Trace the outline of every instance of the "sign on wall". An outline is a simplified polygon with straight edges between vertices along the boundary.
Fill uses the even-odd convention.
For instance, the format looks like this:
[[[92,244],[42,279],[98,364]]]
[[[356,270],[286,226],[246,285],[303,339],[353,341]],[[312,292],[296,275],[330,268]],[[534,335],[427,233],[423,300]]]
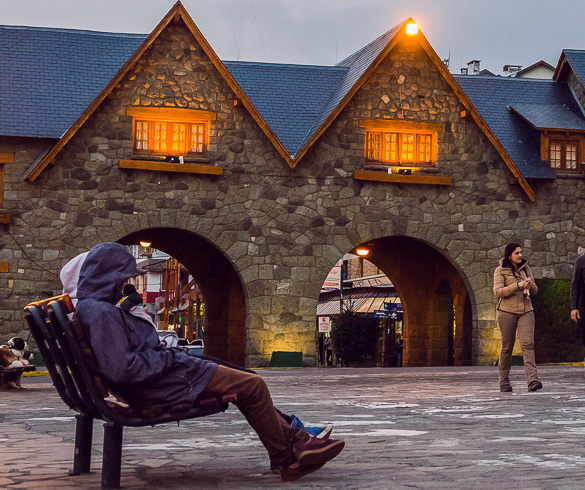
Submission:
[[[319,333],[329,333],[330,331],[330,317],[328,316],[320,316],[319,318],[318,316],[318,321]]]

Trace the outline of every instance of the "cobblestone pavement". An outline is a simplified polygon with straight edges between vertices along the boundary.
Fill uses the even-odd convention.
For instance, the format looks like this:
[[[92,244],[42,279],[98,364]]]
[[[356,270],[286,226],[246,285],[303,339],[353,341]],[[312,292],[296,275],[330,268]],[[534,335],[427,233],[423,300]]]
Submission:
[[[346,440],[346,450],[321,470],[294,483],[284,483],[269,471],[266,453],[239,412],[233,407],[226,413],[192,421],[147,428],[126,428],[124,435],[122,486],[127,489],[252,489],[263,488],[364,489],[585,489],[585,408],[584,371],[582,366],[539,366],[544,391],[528,394],[521,367],[512,368],[513,394],[498,392],[496,367],[445,368],[260,370],[272,390],[276,405],[284,411],[298,415],[305,422],[334,424],[334,437]],[[67,476],[72,466],[74,426],[73,413],[66,408],[46,377],[24,378],[25,390],[0,392],[0,489],[100,489],[102,422],[95,422],[92,474],[79,476]]]

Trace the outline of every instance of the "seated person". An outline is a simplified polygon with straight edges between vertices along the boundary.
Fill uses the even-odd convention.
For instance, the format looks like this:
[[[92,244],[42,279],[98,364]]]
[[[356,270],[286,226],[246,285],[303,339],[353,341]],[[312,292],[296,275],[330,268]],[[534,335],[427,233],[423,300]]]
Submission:
[[[139,305],[143,304],[143,299],[141,295],[137,292],[136,288],[133,284],[129,283],[123,286],[122,292],[123,296],[117,304],[125,311],[129,313],[131,309]]]
[[[120,394],[133,406],[169,405],[236,393],[236,405],[256,432],[261,442],[267,450],[271,461],[279,465],[282,480],[292,481],[317,470],[340,453],[344,446],[344,441],[313,437],[302,430],[291,426],[277,413],[264,380],[255,374],[221,365],[188,354],[180,349],[168,349],[160,343],[158,336],[152,325],[140,318],[127,314],[115,306],[125,281],[136,274],[135,260],[123,245],[113,243],[102,243],[93,247],[81,265],[77,287],[77,318],[88,328],[91,344],[97,358],[100,370],[113,392]]]

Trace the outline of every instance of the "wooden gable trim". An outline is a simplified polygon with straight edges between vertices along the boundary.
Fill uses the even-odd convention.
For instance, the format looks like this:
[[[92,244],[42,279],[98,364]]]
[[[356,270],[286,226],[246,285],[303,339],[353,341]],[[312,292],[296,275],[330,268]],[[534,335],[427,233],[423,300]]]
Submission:
[[[487,137],[506,164],[524,191],[532,202],[536,201],[537,197],[536,193],[528,183],[502,145],[461,88],[430,45],[422,33],[419,31],[421,45],[435,66],[443,76],[443,77],[468,111],[470,115]]]
[[[280,154],[291,167],[293,166],[291,157],[251,102],[213,50],[182,5],[180,1],[177,2],[115,76],[71,127],[67,130],[63,136],[45,156],[28,169],[24,177],[28,181],[33,182],[57,155],[123,78],[171,21],[179,19],[183,20],[213,64],[252,116],[256,121]]]

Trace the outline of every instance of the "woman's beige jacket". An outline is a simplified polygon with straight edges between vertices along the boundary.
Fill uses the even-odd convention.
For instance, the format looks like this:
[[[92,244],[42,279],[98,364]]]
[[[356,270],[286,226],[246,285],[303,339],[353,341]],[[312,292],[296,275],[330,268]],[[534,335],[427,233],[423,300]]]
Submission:
[[[533,310],[532,302],[530,298],[538,293],[538,288],[535,284],[533,275],[525,259],[514,275],[513,271],[510,268],[502,266],[503,259],[500,259],[500,265],[494,270],[494,292],[497,298],[499,298],[498,305],[498,310],[516,314],[522,314]],[[530,278],[534,285],[529,289],[530,295],[524,294],[524,290],[518,287],[518,283],[523,281],[527,278]]]

